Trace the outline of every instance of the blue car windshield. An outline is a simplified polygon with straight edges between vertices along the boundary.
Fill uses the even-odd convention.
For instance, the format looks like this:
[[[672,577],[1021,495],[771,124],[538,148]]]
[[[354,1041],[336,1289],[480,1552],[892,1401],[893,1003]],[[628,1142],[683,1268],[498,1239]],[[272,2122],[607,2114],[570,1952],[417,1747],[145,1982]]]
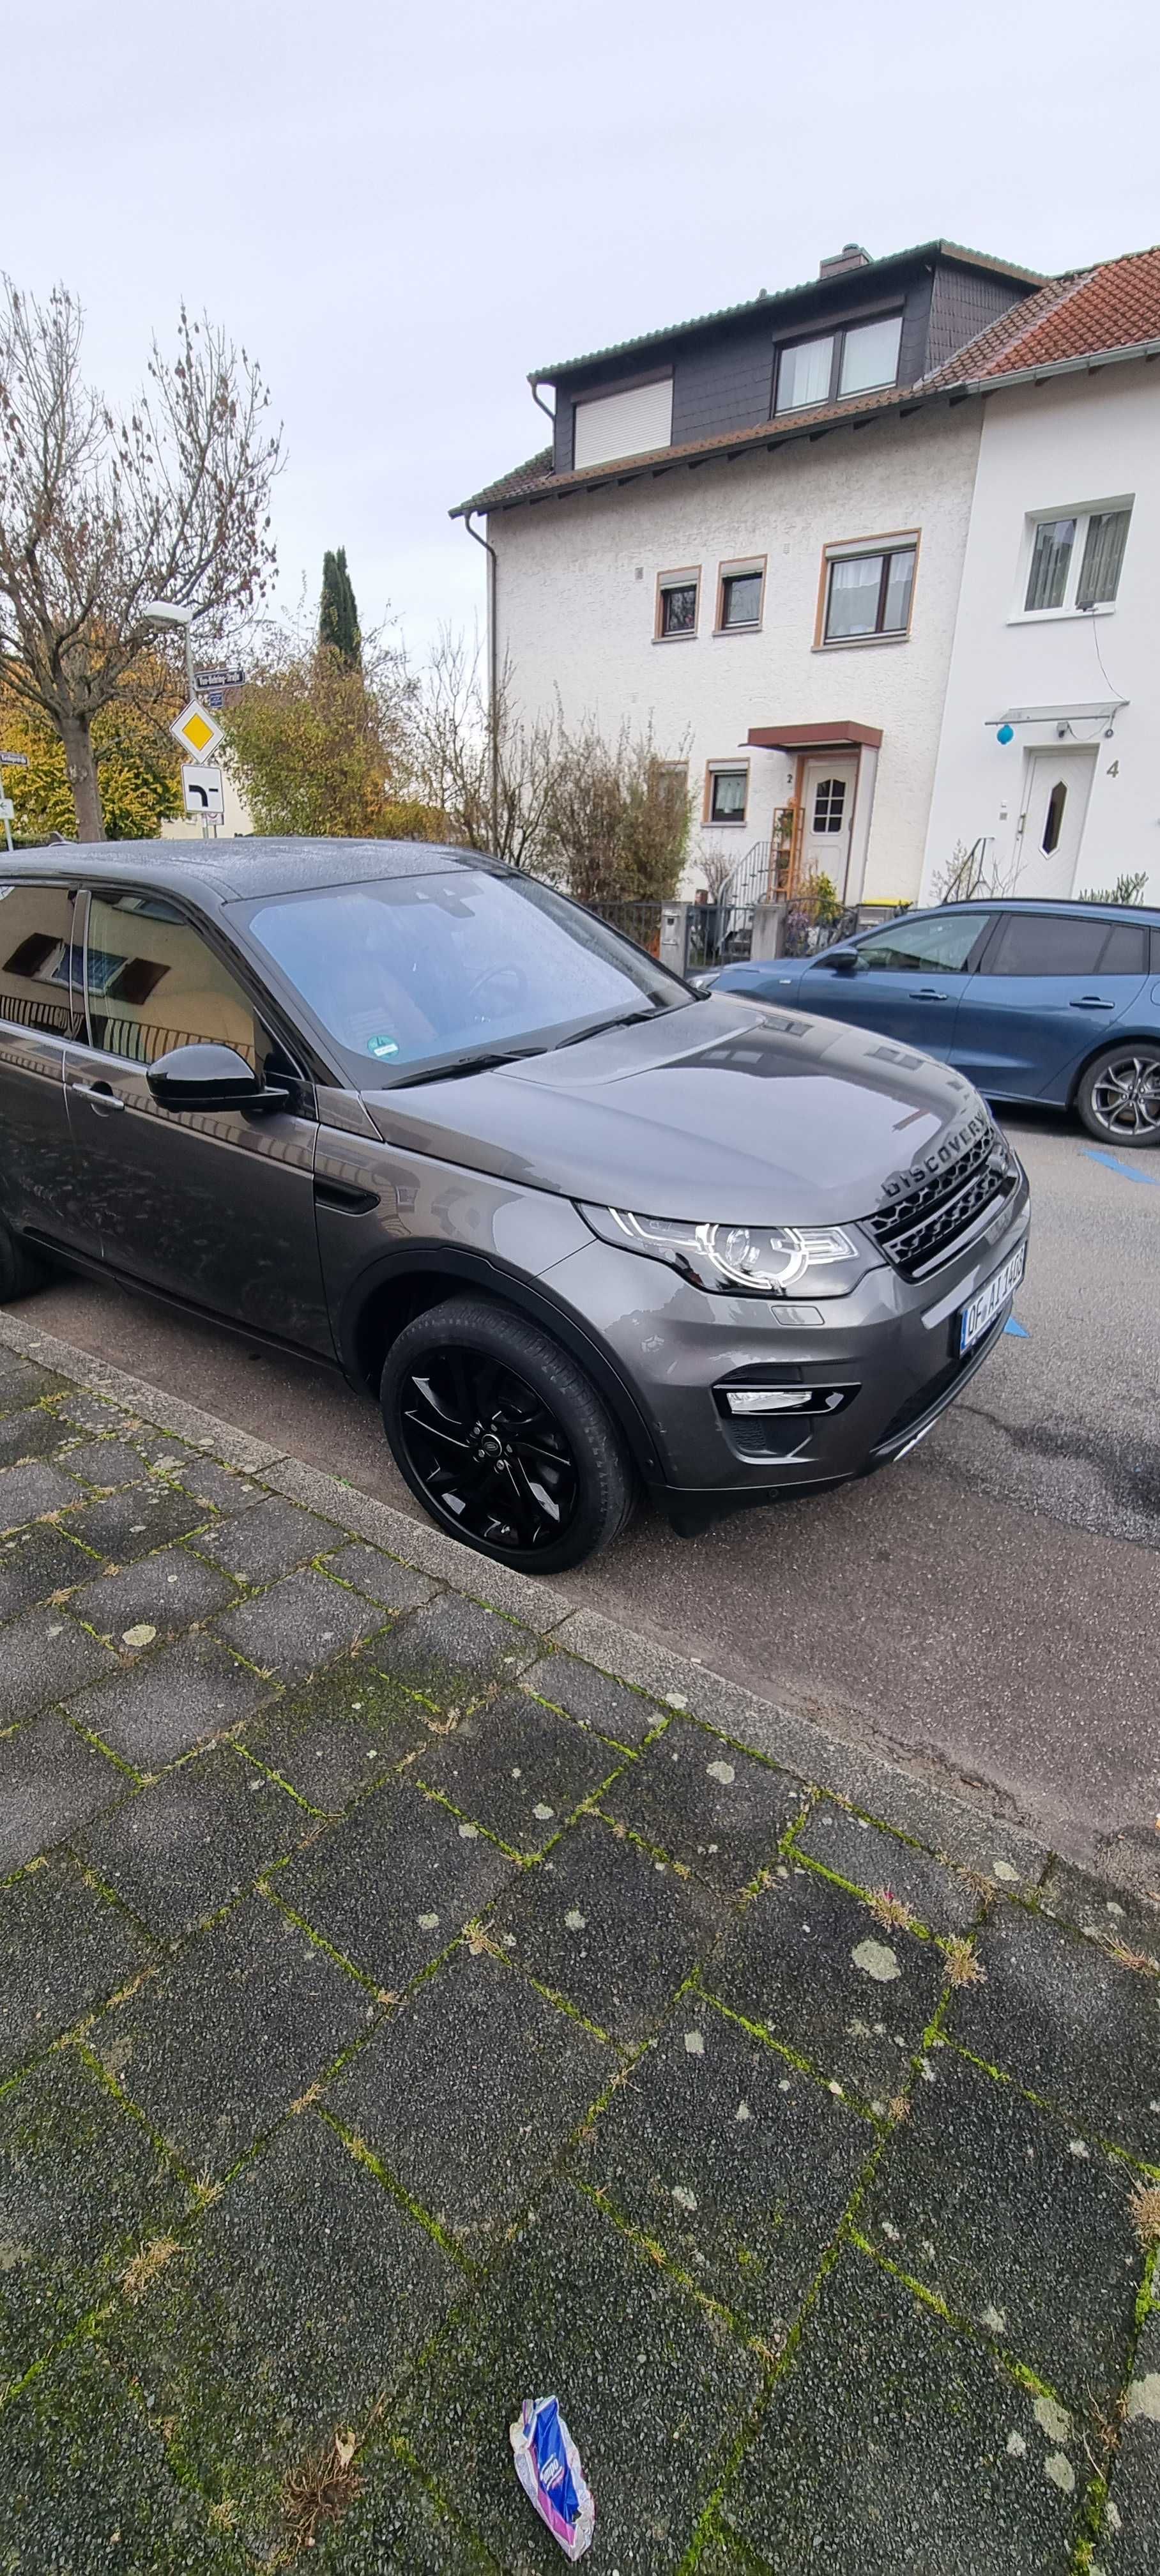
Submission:
[[[688,988],[600,921],[535,881],[458,866],[445,872],[330,887],[257,904],[248,914],[248,928],[348,1058],[358,1059],[363,1088],[385,1082],[462,1056],[549,1048],[590,1026],[689,1004]]]

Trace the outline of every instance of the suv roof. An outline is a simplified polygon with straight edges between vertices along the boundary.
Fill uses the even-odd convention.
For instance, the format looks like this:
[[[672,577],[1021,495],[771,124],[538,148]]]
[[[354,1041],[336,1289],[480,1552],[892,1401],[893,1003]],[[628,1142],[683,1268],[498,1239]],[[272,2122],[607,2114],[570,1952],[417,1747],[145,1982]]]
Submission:
[[[264,894],[276,894],[383,878],[446,873],[458,866],[495,868],[499,863],[471,850],[422,842],[375,839],[242,838],[199,843],[130,841],[89,844],[66,842],[13,854],[2,861],[2,875],[10,882],[21,876],[81,876],[92,882],[147,878],[165,892],[194,896],[220,904]]]

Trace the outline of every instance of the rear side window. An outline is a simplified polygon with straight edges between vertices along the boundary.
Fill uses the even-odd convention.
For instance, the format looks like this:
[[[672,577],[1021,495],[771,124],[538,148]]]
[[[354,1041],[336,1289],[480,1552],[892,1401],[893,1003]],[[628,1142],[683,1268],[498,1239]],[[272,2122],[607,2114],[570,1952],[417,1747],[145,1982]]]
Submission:
[[[1115,923],[1073,915],[1009,914],[1002,925],[993,957],[986,962],[989,974],[1029,977],[1057,976],[1075,979],[1101,974],[1142,976],[1147,971],[1145,935],[1141,926]]]
[[[80,1011],[80,959],[75,950],[73,929],[75,896],[65,887],[22,883],[0,884],[0,1019],[64,1037],[77,1028]]]
[[[257,1068],[259,1033],[253,1010],[243,990],[196,929],[168,904],[152,898],[128,896],[110,900],[94,894],[89,905],[87,944],[88,1004],[93,1044],[105,1052],[148,1065],[178,1046],[211,1040],[231,1047]]]
[[[918,972],[928,975],[963,972],[994,919],[993,913],[971,911],[917,920],[910,926],[904,916],[877,935],[860,943],[859,956],[862,967],[881,971]],[[825,963],[824,950],[819,961]]]

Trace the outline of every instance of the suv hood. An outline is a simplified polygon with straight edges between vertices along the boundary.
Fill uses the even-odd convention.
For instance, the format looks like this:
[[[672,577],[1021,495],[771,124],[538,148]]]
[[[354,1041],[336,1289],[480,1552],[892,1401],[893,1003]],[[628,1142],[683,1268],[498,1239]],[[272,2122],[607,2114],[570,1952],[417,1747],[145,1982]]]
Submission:
[[[980,1104],[968,1081],[939,1062],[843,1022],[751,1004],[730,993],[506,1067],[409,1088],[364,1092],[364,1104],[383,1140],[456,1164],[569,1197],[658,1217],[722,1223],[807,1224],[852,1220],[874,1212],[890,1182],[954,1138]]]

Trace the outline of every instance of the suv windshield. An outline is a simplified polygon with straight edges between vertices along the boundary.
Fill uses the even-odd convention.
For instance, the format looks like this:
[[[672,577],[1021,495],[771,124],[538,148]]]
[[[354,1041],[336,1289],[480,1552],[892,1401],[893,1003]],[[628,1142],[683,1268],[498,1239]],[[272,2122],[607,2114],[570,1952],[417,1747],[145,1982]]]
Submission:
[[[666,1011],[692,999],[682,983],[599,921],[537,882],[459,866],[449,872],[332,887],[257,905],[248,915],[248,927],[348,1058],[356,1059],[364,1088],[373,1062],[378,1083],[474,1055],[537,1052],[611,1021]]]

